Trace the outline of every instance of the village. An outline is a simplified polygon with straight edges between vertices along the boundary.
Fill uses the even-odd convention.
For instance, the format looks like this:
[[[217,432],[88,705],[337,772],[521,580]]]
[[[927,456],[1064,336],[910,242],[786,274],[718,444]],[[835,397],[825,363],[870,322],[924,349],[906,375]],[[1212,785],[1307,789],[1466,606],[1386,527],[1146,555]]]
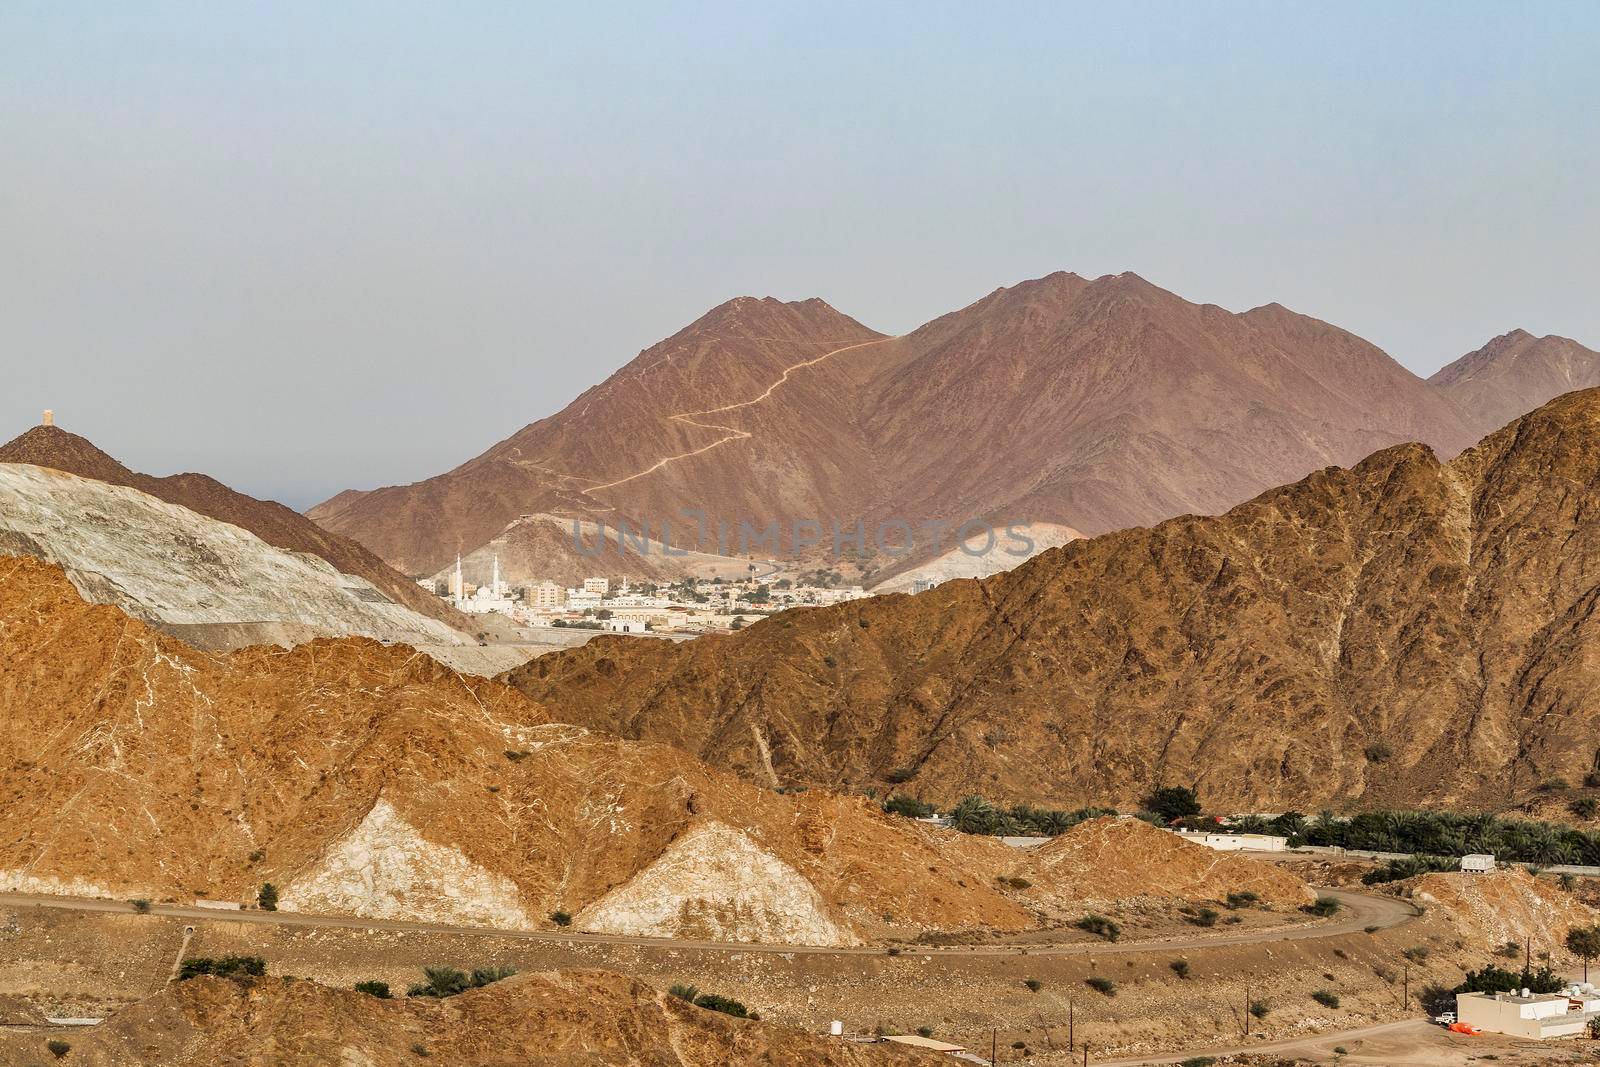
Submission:
[[[756,576],[753,564],[746,578],[685,578],[670,584],[636,583],[604,576],[586,577],[577,588],[546,579],[515,586],[502,579],[499,560],[494,557],[490,582],[475,586],[464,578],[459,557],[446,582],[424,577],[417,584],[463,612],[472,615],[498,614],[527,629],[588,629],[620,634],[691,636],[704,633],[737,631],[757,619],[793,608],[835,604],[868,596],[860,585],[845,585],[837,572],[821,569],[794,577]]]

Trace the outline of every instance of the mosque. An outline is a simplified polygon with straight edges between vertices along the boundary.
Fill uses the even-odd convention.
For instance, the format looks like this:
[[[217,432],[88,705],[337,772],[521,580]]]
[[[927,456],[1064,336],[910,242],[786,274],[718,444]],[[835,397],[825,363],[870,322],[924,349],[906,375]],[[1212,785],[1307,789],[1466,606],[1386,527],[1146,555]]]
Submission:
[[[510,615],[516,603],[511,599],[509,585],[502,580],[497,555],[493,557],[492,581],[487,585],[478,587],[471,596],[466,596],[461,561],[459,554],[450,581],[450,598],[453,605],[464,613],[475,614],[494,612]]]

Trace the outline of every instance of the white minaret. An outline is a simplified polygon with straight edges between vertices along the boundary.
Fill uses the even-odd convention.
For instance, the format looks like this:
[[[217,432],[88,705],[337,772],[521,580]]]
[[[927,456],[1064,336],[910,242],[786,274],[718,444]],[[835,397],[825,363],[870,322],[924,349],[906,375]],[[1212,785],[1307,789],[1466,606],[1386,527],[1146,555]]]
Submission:
[[[493,556],[493,566],[491,592],[492,597],[499,600],[503,595],[497,554]]]
[[[41,425],[45,427],[54,427],[54,412],[50,409],[46,409],[42,412]]]
[[[459,602],[463,598],[464,588],[461,563],[461,558],[458,552],[452,582],[452,594],[454,599]]]

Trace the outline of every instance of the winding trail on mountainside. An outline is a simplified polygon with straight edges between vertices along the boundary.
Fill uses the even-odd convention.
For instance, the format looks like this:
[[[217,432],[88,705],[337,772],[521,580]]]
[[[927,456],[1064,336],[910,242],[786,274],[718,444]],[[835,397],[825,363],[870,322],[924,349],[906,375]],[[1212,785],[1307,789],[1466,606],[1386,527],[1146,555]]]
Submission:
[[[613,481],[591,486],[581,491],[585,495],[616,487],[651,474],[674,462],[699,455],[728,442],[750,438],[750,432],[726,425],[697,421],[697,417],[722,414],[764,402],[797,371],[820,363],[836,355],[895,340],[897,337],[882,337],[836,348],[811,359],[795,363],[785,369],[780,377],[755,398],[710,409],[676,413],[666,417],[670,420],[699,428],[725,432],[726,436],[693,450],[662,458],[647,468]]]

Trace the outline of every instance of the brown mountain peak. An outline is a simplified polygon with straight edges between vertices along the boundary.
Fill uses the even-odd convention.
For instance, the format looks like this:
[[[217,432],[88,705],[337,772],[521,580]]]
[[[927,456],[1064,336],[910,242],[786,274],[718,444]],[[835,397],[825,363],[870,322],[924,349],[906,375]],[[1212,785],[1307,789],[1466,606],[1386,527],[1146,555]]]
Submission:
[[[0,447],[0,462],[33,464],[115,484],[129,485],[133,472],[85,438],[54,425],[36,425]]]

